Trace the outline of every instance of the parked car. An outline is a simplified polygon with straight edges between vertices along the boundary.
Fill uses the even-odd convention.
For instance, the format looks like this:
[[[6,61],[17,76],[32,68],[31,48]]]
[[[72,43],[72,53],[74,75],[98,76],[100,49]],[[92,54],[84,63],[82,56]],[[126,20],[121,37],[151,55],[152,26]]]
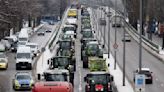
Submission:
[[[6,53],[0,53],[0,69],[5,69],[5,71],[8,67],[8,57],[4,54]]]

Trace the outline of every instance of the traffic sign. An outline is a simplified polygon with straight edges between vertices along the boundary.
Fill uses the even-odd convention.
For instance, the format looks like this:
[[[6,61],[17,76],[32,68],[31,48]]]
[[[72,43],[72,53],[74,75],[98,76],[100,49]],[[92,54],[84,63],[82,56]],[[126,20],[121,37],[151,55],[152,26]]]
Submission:
[[[117,49],[118,48],[118,44],[116,42],[113,46],[114,49]]]
[[[135,77],[135,91],[138,92],[145,92],[145,75],[143,74],[136,74]]]

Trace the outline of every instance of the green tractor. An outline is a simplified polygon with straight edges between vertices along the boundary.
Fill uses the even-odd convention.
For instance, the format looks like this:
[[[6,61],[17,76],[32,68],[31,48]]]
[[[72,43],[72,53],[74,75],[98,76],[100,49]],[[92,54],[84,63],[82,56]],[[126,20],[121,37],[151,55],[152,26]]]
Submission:
[[[82,50],[82,58],[81,56],[83,63],[83,68],[88,68],[88,65],[89,57],[96,57],[103,58],[103,51],[101,47],[100,47],[98,42],[96,41],[91,41],[89,42],[88,42],[84,48],[84,50]]]
[[[64,39],[66,40],[62,40],[58,41],[59,45],[59,49],[58,47],[59,51],[61,49],[68,49],[74,51],[75,51],[74,44],[75,44],[73,40],[71,40],[67,39],[68,40]]]
[[[66,56],[70,58],[71,62],[74,62],[76,65],[75,52],[68,49],[60,49],[57,53],[58,56]],[[76,71],[76,67],[74,67],[75,72]]]
[[[61,69],[67,69],[69,71],[71,78],[75,79],[74,78],[74,74],[76,66],[75,62],[72,61],[70,57],[64,56],[56,56],[54,57],[49,60],[48,59],[49,69],[51,69],[51,70],[56,68]]]

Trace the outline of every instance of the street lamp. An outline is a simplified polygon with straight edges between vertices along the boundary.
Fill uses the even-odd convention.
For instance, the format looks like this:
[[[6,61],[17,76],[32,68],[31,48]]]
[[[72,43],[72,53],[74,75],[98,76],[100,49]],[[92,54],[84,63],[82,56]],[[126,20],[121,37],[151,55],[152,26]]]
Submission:
[[[115,49],[114,54],[114,69],[116,69],[117,56],[117,51]],[[115,26],[115,43],[114,43],[116,46],[117,42],[117,30]],[[115,0],[115,10],[118,10],[116,9],[117,5],[117,0]],[[115,18],[114,22],[115,21],[116,24],[116,18]],[[115,16],[116,16],[116,12],[115,11]]]
[[[110,22],[111,12],[109,10],[109,6],[108,8],[108,12],[106,12],[106,14],[108,18],[108,23],[107,21],[108,25],[108,58],[110,58],[110,51],[111,53],[110,48],[110,24],[111,20]]]
[[[105,7],[103,10],[104,14],[104,18],[103,18],[105,22],[105,23],[104,27],[103,25],[104,30],[103,34],[104,32],[103,38],[104,36],[103,48],[105,47],[106,37],[105,33],[106,31],[106,15],[105,17],[106,13]]]

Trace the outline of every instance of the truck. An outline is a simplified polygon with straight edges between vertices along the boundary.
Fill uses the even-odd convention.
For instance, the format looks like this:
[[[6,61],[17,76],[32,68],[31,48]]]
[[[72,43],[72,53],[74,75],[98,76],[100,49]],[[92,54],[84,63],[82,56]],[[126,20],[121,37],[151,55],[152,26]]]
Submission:
[[[19,46],[17,49],[16,55],[15,59],[16,57],[16,70],[21,69],[23,68],[24,70],[24,68],[29,69],[31,70],[32,68],[32,62],[33,58],[32,53],[30,47],[26,46]]]
[[[51,70],[56,68],[61,69],[65,69],[69,71],[70,76],[72,80],[71,82],[73,85],[74,81],[73,83],[74,75],[74,74],[76,66],[75,62],[72,61],[70,57],[66,56],[54,56],[56,57],[52,57],[52,58],[48,60],[49,68],[50,70],[51,68]]]
[[[113,92],[113,79],[114,79],[112,75],[110,73],[101,71],[94,71],[96,72],[91,72],[87,74],[84,78],[84,80],[87,84],[85,86],[85,92]]]
[[[78,15],[77,12],[78,14],[77,10],[78,9],[70,9],[68,12],[68,17],[72,17],[77,18]]]
[[[46,81],[39,81],[41,82],[36,82],[33,87],[32,90],[32,92],[73,92],[73,85],[72,87],[71,83],[59,81],[58,82],[56,81],[50,81],[52,82]]]
[[[22,28],[18,36],[18,45],[26,45],[27,42],[29,42],[29,38],[28,31],[26,28]]]
[[[81,56],[83,63],[83,68],[88,68],[88,65],[89,57],[96,57],[103,58],[103,51],[101,47],[99,45],[98,41],[89,41],[84,48],[84,50],[82,50],[82,58]]]

